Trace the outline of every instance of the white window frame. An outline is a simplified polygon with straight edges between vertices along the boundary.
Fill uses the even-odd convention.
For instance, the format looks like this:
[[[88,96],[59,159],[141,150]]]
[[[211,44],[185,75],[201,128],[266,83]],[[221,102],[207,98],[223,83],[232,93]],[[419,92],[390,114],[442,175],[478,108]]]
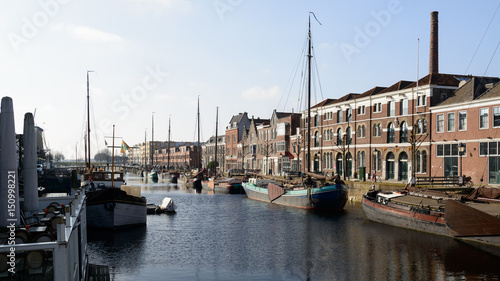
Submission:
[[[438,114],[436,117],[436,132],[439,133],[443,133],[444,131],[444,114]],[[439,129],[439,122],[442,121],[442,127],[440,131]],[[441,116],[441,121],[440,119]]]
[[[467,129],[467,111],[462,111],[458,112],[458,131],[466,131]],[[461,116],[460,116],[461,114],[465,114],[465,117],[464,128],[461,128],[461,124],[460,119],[461,121]]]
[[[455,120],[456,122],[455,116],[456,116],[455,112],[450,112],[448,113],[447,114],[447,123],[446,121],[447,127],[447,132],[454,132],[455,130]],[[453,116],[453,121],[452,128],[450,128],[450,116]]]
[[[479,129],[488,129],[489,127],[489,108],[480,108],[479,113]],[[482,115],[483,109],[486,113],[486,116],[485,121],[487,123],[482,125],[484,126],[481,126],[482,119]]]

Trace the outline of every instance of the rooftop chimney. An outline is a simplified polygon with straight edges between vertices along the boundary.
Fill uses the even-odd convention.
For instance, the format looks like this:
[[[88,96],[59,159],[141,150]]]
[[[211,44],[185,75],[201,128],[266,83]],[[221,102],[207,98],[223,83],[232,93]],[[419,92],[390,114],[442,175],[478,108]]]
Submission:
[[[429,64],[429,74],[438,73],[439,73],[438,64],[439,66],[438,57],[438,13],[437,11],[433,11],[432,13],[431,11],[431,21],[430,42]]]

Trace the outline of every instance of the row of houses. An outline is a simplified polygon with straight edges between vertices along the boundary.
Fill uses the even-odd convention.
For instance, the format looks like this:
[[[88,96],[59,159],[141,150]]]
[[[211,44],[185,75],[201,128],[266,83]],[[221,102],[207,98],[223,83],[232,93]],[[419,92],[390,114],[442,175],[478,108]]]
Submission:
[[[338,99],[326,99],[311,108],[311,130],[310,155],[307,154],[307,112],[291,113],[273,111],[270,119],[249,117],[246,112],[233,116],[226,127],[224,135],[218,136],[217,162],[221,170],[228,171],[237,169],[258,170],[262,173],[278,175],[303,171],[309,166],[312,171],[327,174],[339,174],[348,177],[370,178],[374,173],[383,180],[406,181],[411,177],[427,177],[469,175],[475,183],[500,184],[500,78],[431,73],[417,81],[400,81],[388,87],[374,87],[363,93],[350,93]],[[130,150],[129,162],[150,165],[150,158],[156,165],[187,169],[199,167],[199,157],[204,168],[215,159],[215,136],[213,136],[198,149],[197,143],[171,142],[169,157],[168,142],[143,143]],[[146,155],[150,150],[154,150],[152,159]]]
[[[437,12],[431,12],[431,39],[428,75],[415,81],[400,80],[389,86],[376,86],[362,93],[350,93],[336,99],[327,99],[300,113],[272,111],[270,119],[252,118],[245,112],[233,116],[227,125],[223,135],[213,136],[198,149],[198,145],[191,143],[145,143],[138,146],[139,152],[133,152],[132,162],[184,168],[194,168],[207,167],[210,162],[216,161],[220,170],[228,171],[239,170],[251,170],[266,174],[280,175],[310,171],[326,174],[338,174],[344,177],[366,179],[374,176],[386,181],[406,181],[413,177],[470,176],[476,184],[500,184],[500,126],[500,78],[438,73]],[[145,157],[149,150],[152,156]],[[217,156],[215,147],[217,142]]]

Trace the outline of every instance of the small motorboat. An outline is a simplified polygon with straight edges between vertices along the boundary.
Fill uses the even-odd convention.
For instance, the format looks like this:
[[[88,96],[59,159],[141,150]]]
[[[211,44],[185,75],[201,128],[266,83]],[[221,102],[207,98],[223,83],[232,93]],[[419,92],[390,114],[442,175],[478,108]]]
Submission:
[[[173,201],[173,199],[168,197],[165,197],[162,201],[162,205],[158,205],[151,203],[147,205],[147,214],[152,214],[171,213],[175,213],[177,207]]]

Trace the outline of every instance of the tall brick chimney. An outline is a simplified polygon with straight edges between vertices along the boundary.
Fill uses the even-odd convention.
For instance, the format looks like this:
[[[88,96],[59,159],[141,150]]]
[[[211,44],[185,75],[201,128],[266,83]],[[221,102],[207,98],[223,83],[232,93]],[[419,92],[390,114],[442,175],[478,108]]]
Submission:
[[[431,21],[430,42],[429,63],[429,74],[435,73],[439,73],[438,49],[438,13],[437,11],[433,11],[432,13],[431,11]]]

